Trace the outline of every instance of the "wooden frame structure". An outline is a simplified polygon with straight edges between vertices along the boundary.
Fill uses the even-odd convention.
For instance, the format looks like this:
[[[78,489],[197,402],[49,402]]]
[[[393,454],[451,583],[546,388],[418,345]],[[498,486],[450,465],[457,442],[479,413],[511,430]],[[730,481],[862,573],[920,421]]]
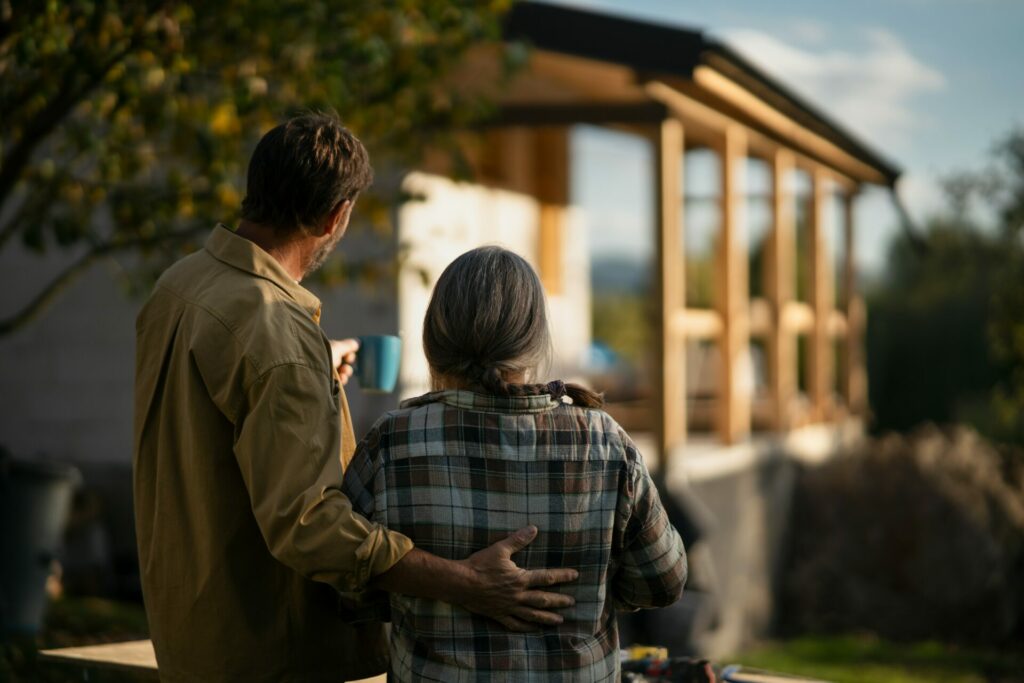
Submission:
[[[535,195],[541,202],[539,261],[543,282],[553,292],[559,287],[558,252],[565,247],[560,228],[569,199],[568,126],[593,123],[635,133],[652,144],[657,287],[656,383],[657,440],[663,461],[687,440],[686,350],[689,339],[714,342],[721,360],[715,430],[726,445],[746,438],[752,430],[752,399],[748,376],[751,335],[764,339],[769,379],[767,416],[770,428],[781,432],[804,424],[862,415],[866,409],[866,377],[863,358],[864,303],[856,290],[853,230],[854,199],[863,183],[892,185],[900,172],[867,147],[730,49],[696,32],[534,2],[517,2],[505,26],[506,39],[533,45],[528,66],[509,83],[499,79],[500,57],[484,48],[472,55],[466,73],[453,86],[485,90],[502,105],[487,134],[492,171],[506,185]],[[715,257],[715,306],[707,309],[687,308],[685,289],[683,162],[686,151],[697,146],[714,150],[720,160],[720,226]],[[761,158],[771,171],[771,229],[766,243],[764,298],[749,298],[748,246],[743,226],[744,168],[747,157]],[[836,187],[842,204],[842,301],[836,301],[825,224]],[[804,253],[798,254],[795,200],[789,181],[796,169],[809,175],[811,184]],[[798,406],[799,336],[805,337],[806,408]],[[796,265],[803,260],[810,290],[806,301],[796,300]],[[838,395],[834,388],[834,341],[845,346]]]

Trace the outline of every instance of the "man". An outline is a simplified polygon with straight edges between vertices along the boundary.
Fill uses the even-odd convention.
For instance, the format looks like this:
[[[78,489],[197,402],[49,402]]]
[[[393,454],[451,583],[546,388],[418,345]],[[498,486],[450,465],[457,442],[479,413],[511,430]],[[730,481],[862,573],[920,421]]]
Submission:
[[[250,163],[241,224],[236,232],[216,226],[204,249],[177,262],[160,279],[137,319],[134,490],[142,585],[161,676],[164,681],[334,681],[360,678],[383,671],[388,657],[380,627],[344,625],[337,613],[338,592],[353,594],[372,588],[443,600],[492,617],[517,631],[562,621],[552,610],[572,605],[571,597],[531,589],[577,578],[573,569],[525,572],[509,556],[529,543],[537,530],[528,528],[457,563],[414,549],[411,540],[357,516],[341,490],[343,464],[351,457],[355,442],[344,391],[332,347],[319,326],[320,303],[299,281],[326,258],[345,232],[357,196],[371,183],[372,173],[363,145],[332,116],[310,113],[272,129],[258,144]],[[352,349],[334,343],[334,351],[344,359]]]

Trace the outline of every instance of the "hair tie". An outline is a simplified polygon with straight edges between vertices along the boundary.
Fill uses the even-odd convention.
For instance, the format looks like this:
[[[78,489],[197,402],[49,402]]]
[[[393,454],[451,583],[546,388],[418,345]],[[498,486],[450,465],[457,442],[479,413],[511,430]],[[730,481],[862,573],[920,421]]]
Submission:
[[[567,395],[566,387],[562,379],[549,382],[546,386],[546,393],[549,393],[554,400],[560,400]]]

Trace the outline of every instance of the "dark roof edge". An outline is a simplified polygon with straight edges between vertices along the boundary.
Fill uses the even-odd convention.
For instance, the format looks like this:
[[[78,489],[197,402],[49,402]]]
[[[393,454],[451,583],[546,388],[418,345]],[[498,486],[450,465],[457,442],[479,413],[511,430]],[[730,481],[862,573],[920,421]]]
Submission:
[[[641,70],[670,73],[690,78],[705,46],[703,34],[698,31],[647,22],[541,2],[516,2],[504,19],[503,34],[507,40],[522,40],[536,47],[619,64]]]
[[[700,31],[542,2],[524,1],[515,3],[504,19],[503,34],[507,40],[521,40],[539,48],[619,64],[641,71],[670,74],[692,80],[694,68],[702,63],[712,66],[777,109],[833,142],[856,158],[878,170],[892,185],[900,174],[898,168],[828,116],[730,47]]]

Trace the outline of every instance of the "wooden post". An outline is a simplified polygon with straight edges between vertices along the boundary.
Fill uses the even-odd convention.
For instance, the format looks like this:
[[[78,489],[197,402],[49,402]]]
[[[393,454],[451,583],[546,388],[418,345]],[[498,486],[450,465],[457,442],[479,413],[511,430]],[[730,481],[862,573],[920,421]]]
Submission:
[[[686,434],[686,410],[685,339],[683,331],[672,323],[685,304],[685,285],[682,231],[683,186],[682,179],[683,147],[683,127],[679,120],[671,118],[662,121],[657,128],[654,141],[655,151],[655,211],[656,221],[658,315],[657,355],[660,372],[656,372],[659,458],[663,473],[668,465],[669,456],[675,448],[684,442]]]
[[[767,276],[767,293],[772,314],[772,326],[767,345],[771,389],[770,393],[772,405],[772,429],[780,432],[788,429],[790,422],[790,407],[797,388],[796,337],[786,324],[786,306],[795,297],[794,287],[795,217],[792,204],[792,194],[787,186],[794,164],[793,153],[781,148],[776,150],[771,160],[773,184],[773,221],[766,272]]]
[[[845,400],[850,413],[856,415],[864,415],[867,407],[867,375],[864,363],[863,338],[866,308],[863,299],[857,289],[856,264],[854,245],[854,209],[855,193],[850,192],[844,195],[844,228],[845,250],[844,277],[844,306],[847,323],[846,329],[845,380]]]
[[[831,407],[832,346],[829,331],[829,318],[834,305],[827,247],[824,226],[827,207],[827,177],[823,168],[816,166],[812,174],[812,197],[810,215],[809,245],[810,273],[810,303],[814,313],[814,323],[809,346],[809,387],[813,419],[820,422],[828,419]]]
[[[548,295],[560,295],[564,290],[563,253],[565,236],[564,232],[567,207],[569,200],[569,142],[568,129],[564,127],[539,127],[534,132],[533,162],[535,189],[535,194],[540,203],[540,220],[538,236],[538,267],[539,275]]]
[[[720,396],[718,416],[720,438],[727,444],[734,443],[749,434],[751,413],[750,406],[753,381],[749,355],[749,301],[747,248],[742,219],[745,168],[746,142],[744,130],[738,126],[732,125],[726,128],[720,151],[722,218],[718,257],[718,303],[723,323],[723,329],[719,339],[721,362]]]

